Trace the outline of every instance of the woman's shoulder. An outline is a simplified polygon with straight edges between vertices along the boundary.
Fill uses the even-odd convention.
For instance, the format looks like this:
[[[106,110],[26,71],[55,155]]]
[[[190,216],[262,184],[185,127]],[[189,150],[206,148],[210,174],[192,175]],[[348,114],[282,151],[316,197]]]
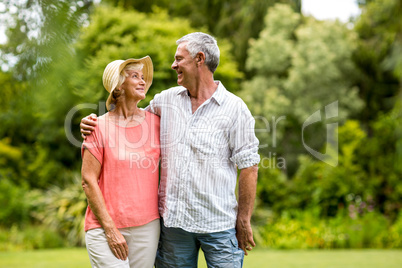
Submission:
[[[148,111],[145,111],[146,115],[146,117],[147,117],[151,119],[158,120],[158,121],[160,120],[160,116],[157,115]]]
[[[98,117],[98,123],[103,124],[105,124],[110,121],[109,118],[109,113],[106,113]]]
[[[157,115],[147,111],[145,111],[146,113],[146,118],[145,122],[146,121],[152,125],[156,126],[158,129],[160,125],[160,116]]]
[[[98,117],[98,119],[103,120],[103,121],[107,119],[106,118],[108,115],[108,113],[106,113]]]
[[[103,129],[105,129],[105,126],[109,120],[107,120],[107,114],[103,114],[103,115],[97,117],[97,119],[95,129],[96,132],[102,132]]]

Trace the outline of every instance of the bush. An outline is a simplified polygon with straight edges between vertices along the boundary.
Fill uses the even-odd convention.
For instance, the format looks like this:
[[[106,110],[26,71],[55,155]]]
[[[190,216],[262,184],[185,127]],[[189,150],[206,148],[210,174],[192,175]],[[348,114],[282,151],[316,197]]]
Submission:
[[[16,186],[7,179],[0,180],[0,190],[2,194],[0,197],[0,202],[6,205],[0,211],[0,250],[22,250],[52,248],[67,246],[81,246],[85,244],[84,225],[85,212],[87,205],[85,194],[81,187],[79,176],[75,175],[72,183],[63,189],[58,186],[54,186],[45,191],[39,189],[28,191],[28,187]]]
[[[61,236],[57,231],[49,229],[45,226],[27,226],[23,228],[17,227],[17,225],[13,225],[10,229],[2,228],[0,230],[0,251],[19,250],[46,249],[44,248],[57,248],[61,247],[66,246],[65,240]]]
[[[78,174],[75,174],[71,184],[63,189],[57,186],[54,186],[45,192],[39,191],[39,190],[32,192],[32,198],[35,209],[32,213],[32,215],[37,221],[53,230],[57,230],[60,235],[65,238],[68,245],[71,246],[80,246],[85,245],[85,236],[84,229],[85,213],[87,205],[85,194],[81,186],[80,178]]]
[[[23,225],[29,221],[29,214],[30,208],[29,201],[22,197],[26,196],[28,192],[27,187],[20,186],[16,186],[13,182],[6,178],[0,173],[0,201],[1,205],[0,214],[0,225],[6,226],[10,226],[13,224]]]
[[[398,217],[396,221],[392,226],[390,229],[389,235],[390,247],[395,248],[402,248],[402,212],[400,212]]]
[[[362,146],[359,147],[356,153],[357,164],[365,170],[366,174],[364,184],[366,193],[371,193],[375,203],[379,208],[380,212],[395,220],[402,206],[402,188],[401,184],[402,170],[400,163],[402,159],[402,113],[401,104],[395,106],[394,110],[387,114],[380,116],[377,120],[372,123],[372,136],[363,141]]]
[[[289,199],[288,191],[289,187],[289,182],[286,176],[283,171],[276,167],[271,165],[275,162],[275,158],[271,157],[272,158],[263,158],[259,165],[258,176],[258,180],[256,193],[257,207],[267,207],[271,208],[274,212],[282,211],[283,208],[287,208],[291,202]]]
[[[319,219],[319,210],[299,212],[298,211],[288,212],[284,212],[281,217],[274,219],[270,216],[264,225],[255,226],[253,229],[256,242],[259,246],[277,249],[322,249],[345,248],[400,248],[402,244],[401,238],[402,222],[402,217],[392,227],[386,218],[381,214],[377,212],[368,212],[355,218],[351,218],[347,212],[342,211],[335,217],[327,219]]]

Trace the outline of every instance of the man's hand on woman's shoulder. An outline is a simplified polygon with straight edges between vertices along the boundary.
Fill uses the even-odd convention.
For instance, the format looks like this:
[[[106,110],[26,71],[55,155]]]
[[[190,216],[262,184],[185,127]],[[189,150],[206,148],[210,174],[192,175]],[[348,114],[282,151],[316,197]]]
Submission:
[[[86,135],[90,135],[93,130],[94,130],[96,125],[97,125],[97,115],[92,113],[88,116],[84,117],[81,121],[80,126],[81,137],[82,136],[84,140],[86,137]]]

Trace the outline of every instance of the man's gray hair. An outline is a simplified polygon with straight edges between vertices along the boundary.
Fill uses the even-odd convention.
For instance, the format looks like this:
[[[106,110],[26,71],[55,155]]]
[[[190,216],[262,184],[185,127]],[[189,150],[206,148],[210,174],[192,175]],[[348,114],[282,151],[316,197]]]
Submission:
[[[209,70],[214,73],[219,63],[220,51],[215,38],[205,33],[199,32],[195,32],[186,35],[176,41],[177,45],[184,42],[188,42],[186,47],[188,51],[192,58],[194,58],[198,52],[203,52],[205,55],[205,63]]]

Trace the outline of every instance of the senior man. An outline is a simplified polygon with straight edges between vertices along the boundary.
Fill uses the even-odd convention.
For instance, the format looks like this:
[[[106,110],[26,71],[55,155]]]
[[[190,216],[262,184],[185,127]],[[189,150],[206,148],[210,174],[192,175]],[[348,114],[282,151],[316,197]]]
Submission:
[[[226,90],[222,83],[214,80],[213,75],[219,63],[220,52],[216,40],[208,34],[198,32],[189,34],[177,40],[177,49],[172,67],[177,73],[178,87],[174,87],[157,94],[146,109],[160,116],[161,172],[159,191],[159,210],[161,217],[161,236],[156,261],[156,267],[196,267],[199,249],[203,250],[208,267],[242,267],[244,255],[255,246],[250,220],[254,204],[257,180],[257,165],[260,159],[258,152],[258,141],[254,132],[254,120],[244,101]],[[82,134],[89,134],[95,122],[85,117],[81,122]],[[237,168],[240,170],[238,186],[238,203],[236,199]]]

